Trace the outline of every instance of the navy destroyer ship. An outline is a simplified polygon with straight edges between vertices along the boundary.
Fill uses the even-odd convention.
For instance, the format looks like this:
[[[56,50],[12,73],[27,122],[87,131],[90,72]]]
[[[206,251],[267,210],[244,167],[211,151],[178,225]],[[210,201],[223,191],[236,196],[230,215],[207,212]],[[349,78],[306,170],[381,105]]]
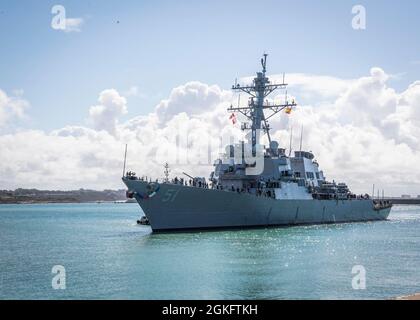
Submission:
[[[247,106],[228,107],[228,113],[240,113],[250,121],[241,125],[242,130],[247,132],[248,141],[226,147],[226,152],[214,165],[214,170],[208,179],[190,176],[170,181],[167,176],[161,183],[138,177],[132,172],[125,173],[122,179],[127,188],[127,197],[137,200],[154,232],[201,229],[232,228],[242,228],[356,222],[386,220],[393,206],[387,201],[373,198],[368,195],[356,195],[351,192],[346,184],[327,181],[312,152],[301,150],[286,154],[286,149],[279,147],[279,143],[271,139],[268,120],[281,112],[289,113],[297,106],[294,101],[278,104],[268,102],[267,97],[275,91],[286,88],[287,83],[272,83],[266,75],[267,53],[261,60],[262,71],[258,72],[251,85],[241,85],[236,83],[231,87],[234,91],[246,93],[249,98]],[[268,147],[260,146],[259,141],[261,135],[267,135],[269,143]]]

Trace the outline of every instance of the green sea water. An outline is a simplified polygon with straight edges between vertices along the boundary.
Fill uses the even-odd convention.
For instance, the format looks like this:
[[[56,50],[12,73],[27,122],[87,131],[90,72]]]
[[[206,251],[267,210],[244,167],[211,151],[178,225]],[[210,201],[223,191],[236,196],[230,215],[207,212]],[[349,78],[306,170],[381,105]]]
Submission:
[[[420,206],[394,206],[388,221],[334,225],[323,225],[285,228],[166,234],[152,234],[150,227],[137,225],[136,221],[140,216],[140,210],[137,204],[41,204],[37,205],[0,205],[0,299],[380,299],[420,292]],[[361,264],[366,271],[366,289],[356,290],[352,288],[352,267]],[[65,269],[65,289],[53,289],[53,265],[62,265]]]

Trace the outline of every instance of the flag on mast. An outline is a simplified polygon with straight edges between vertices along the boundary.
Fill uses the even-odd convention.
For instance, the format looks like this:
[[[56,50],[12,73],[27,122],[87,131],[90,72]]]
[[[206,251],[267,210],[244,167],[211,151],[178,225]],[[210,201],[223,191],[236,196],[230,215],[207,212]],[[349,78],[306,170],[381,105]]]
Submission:
[[[232,113],[229,118],[232,122],[232,124],[236,124],[237,120],[236,119],[236,115],[233,113]]]
[[[285,113],[289,115],[292,113],[293,108],[292,107],[297,104],[295,104],[295,100],[293,98],[292,103],[292,105],[288,105],[285,109]],[[287,98],[286,100],[286,104],[288,104],[287,102]]]

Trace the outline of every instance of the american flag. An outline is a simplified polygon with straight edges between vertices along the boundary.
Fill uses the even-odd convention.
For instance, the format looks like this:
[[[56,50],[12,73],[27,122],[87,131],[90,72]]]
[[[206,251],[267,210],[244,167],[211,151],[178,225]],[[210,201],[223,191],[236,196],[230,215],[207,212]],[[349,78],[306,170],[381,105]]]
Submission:
[[[232,124],[236,124],[237,119],[236,121],[236,115],[233,113],[232,113],[229,118],[232,122]]]

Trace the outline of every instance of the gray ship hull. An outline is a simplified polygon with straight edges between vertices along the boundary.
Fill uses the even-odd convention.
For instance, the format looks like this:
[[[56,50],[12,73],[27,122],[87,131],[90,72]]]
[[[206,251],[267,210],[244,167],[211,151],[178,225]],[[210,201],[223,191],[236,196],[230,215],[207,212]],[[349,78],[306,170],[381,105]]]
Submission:
[[[141,196],[147,193],[147,182],[139,180],[132,180],[124,178],[123,181],[129,190],[133,191],[134,196],[147,217],[154,232],[200,229],[235,228],[244,228],[274,226],[287,226],[309,224],[317,224],[340,223],[386,220],[392,208],[374,209],[374,204],[372,200],[317,200],[313,199],[307,200],[280,200],[264,197],[259,197],[251,194],[184,186],[173,184],[160,184],[158,192],[151,198],[145,199]]]

